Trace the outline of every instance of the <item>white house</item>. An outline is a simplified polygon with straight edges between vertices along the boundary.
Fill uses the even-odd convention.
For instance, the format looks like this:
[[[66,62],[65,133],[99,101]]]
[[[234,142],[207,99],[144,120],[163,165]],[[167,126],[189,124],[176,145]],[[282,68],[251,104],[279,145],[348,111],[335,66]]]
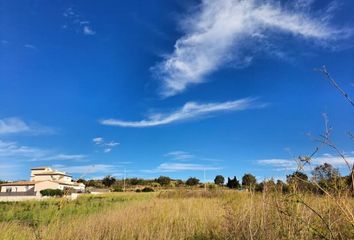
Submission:
[[[85,190],[85,186],[83,183],[79,183],[72,180],[72,177],[64,172],[58,171],[48,167],[36,167],[31,169],[31,176],[29,181],[20,181],[1,184],[0,187],[1,187],[0,196],[7,196],[5,195],[14,196],[40,196],[40,191],[46,189],[58,189],[62,190],[66,189],[73,189],[77,191],[83,192]]]

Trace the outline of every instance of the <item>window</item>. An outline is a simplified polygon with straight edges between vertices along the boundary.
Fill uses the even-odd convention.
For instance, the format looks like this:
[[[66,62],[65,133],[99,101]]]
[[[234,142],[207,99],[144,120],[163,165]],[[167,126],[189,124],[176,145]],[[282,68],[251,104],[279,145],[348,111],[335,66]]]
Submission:
[[[12,192],[12,188],[11,187],[7,187],[9,188],[6,188],[6,192]]]

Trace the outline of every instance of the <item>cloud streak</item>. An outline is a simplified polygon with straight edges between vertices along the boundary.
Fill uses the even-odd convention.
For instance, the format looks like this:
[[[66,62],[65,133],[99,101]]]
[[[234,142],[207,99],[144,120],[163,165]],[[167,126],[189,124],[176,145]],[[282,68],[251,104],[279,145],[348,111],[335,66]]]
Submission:
[[[167,162],[160,164],[157,168],[150,170],[141,170],[144,172],[150,173],[169,172],[188,171],[202,171],[206,170],[207,171],[214,170],[218,170],[222,169],[221,167],[209,165],[196,164],[190,163],[181,163]]]
[[[6,118],[4,119],[0,119],[0,134],[9,134],[25,132],[29,132],[31,129],[25,122],[18,118]]]
[[[129,127],[138,128],[159,126],[160,125],[165,125],[177,122],[185,121],[203,117],[206,117],[219,112],[223,112],[240,111],[252,108],[261,107],[265,105],[257,104],[254,99],[250,98],[245,98],[240,100],[217,103],[204,103],[188,102],[181,108],[175,111],[168,113],[157,113],[149,115],[148,119],[139,121],[124,121],[116,119],[106,119],[101,121],[101,124],[110,126]]]
[[[278,39],[286,34],[298,39],[312,40],[319,43],[345,38],[351,35],[351,30],[338,28],[329,24],[332,14],[332,5],[320,16],[311,10],[312,1],[299,0],[286,4],[273,0],[223,0],[213,1],[203,0],[199,8],[181,23],[185,34],[175,42],[174,51],[152,69],[154,73],[163,82],[161,94],[166,97],[175,95],[182,92],[192,85],[200,84],[205,81],[206,76],[230,63],[237,68],[241,68],[250,64],[258,51],[273,51]]]
[[[113,149],[114,148],[120,145],[120,143],[113,141],[109,141],[107,142],[104,138],[100,137],[95,137],[97,138],[93,138],[92,141],[94,144],[100,147],[104,148],[103,151],[104,153],[108,153],[112,151]]]
[[[44,127],[39,125],[33,124],[29,124],[19,118],[15,117],[10,117],[12,118],[8,118],[0,119],[0,135],[18,134],[22,133],[39,134],[49,134],[54,133],[54,130],[48,127]]]
[[[165,154],[166,157],[176,160],[185,160],[190,159],[195,157],[195,156],[187,152],[183,151],[171,151],[173,152],[169,152]]]
[[[56,153],[52,151],[44,149],[33,147],[21,145],[15,142],[6,141],[0,140],[0,162],[27,161],[82,161],[86,159],[86,156],[81,154],[70,154]]]
[[[67,20],[66,24],[62,25],[62,29],[66,29],[73,28],[77,33],[81,33],[85,35],[95,35],[96,33],[93,28],[90,22],[85,19],[79,14],[70,7],[68,8],[66,8],[62,15],[63,15],[66,20]]]
[[[262,160],[258,160],[257,163],[264,166],[268,166],[273,168],[278,171],[290,170],[294,171],[298,168],[297,164],[295,160],[287,159],[264,159]],[[328,163],[336,167],[340,168],[347,169],[347,166],[343,159],[340,157],[329,154],[323,154],[319,156],[312,159],[311,164],[313,166],[319,165],[321,164]],[[349,164],[353,165],[354,163],[354,156],[349,154],[346,158],[349,163]],[[306,170],[310,170],[310,166],[306,164]]]

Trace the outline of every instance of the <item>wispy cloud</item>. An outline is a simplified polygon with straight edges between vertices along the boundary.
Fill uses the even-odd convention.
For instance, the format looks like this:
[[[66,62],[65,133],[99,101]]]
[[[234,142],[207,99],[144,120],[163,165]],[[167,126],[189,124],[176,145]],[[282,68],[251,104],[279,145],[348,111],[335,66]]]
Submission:
[[[83,33],[86,35],[95,35],[96,33],[97,32],[93,31],[91,27],[87,25],[86,24],[83,28]]]
[[[113,141],[107,141],[103,138],[101,137],[97,137],[92,139],[92,142],[96,145],[103,148],[103,152],[106,153],[108,153],[112,151],[114,147],[116,147],[121,144],[120,143]]]
[[[77,33],[81,33],[85,35],[95,35],[96,33],[93,28],[90,22],[91,21],[86,20],[83,16],[79,14],[70,7],[64,10],[63,15],[66,20],[67,20],[65,24],[62,25],[62,29],[70,29],[70,28],[74,29]]]
[[[56,132],[52,129],[52,128],[41,126],[37,124],[31,124],[27,123],[21,119],[14,117],[10,117],[12,118],[8,118],[0,119],[0,135],[13,134],[23,133],[40,134],[48,134]]]
[[[273,168],[274,170],[281,171],[289,170],[293,171],[297,169],[299,167],[298,166],[295,160],[291,159],[283,159],[279,158],[281,159],[268,159],[258,160],[257,163],[264,166],[268,166]],[[310,165],[306,165],[306,169],[309,171],[312,165],[313,166],[319,165],[321,164],[328,163],[338,168],[345,168],[346,164],[344,160],[340,157],[329,154],[323,154],[319,156],[314,158],[313,158],[311,162],[311,166]],[[354,156],[349,154],[346,158],[350,165],[354,164]]]
[[[0,119],[0,134],[8,134],[25,132],[29,132],[31,129],[25,122],[18,118],[6,118],[4,119]]]
[[[206,170],[207,171],[214,170],[218,170],[222,169],[222,168],[218,166],[208,165],[199,164],[187,163],[179,163],[171,162],[167,162],[159,165],[157,168],[149,170],[142,170],[142,172],[150,173],[169,172],[188,171],[202,171]]]
[[[11,161],[13,159],[17,159],[30,160],[37,159],[42,157],[47,156],[48,152],[42,149],[33,147],[19,145],[15,142],[4,141],[0,140],[0,159],[3,158],[7,159],[7,161]]]
[[[93,138],[92,141],[97,145],[101,144],[102,142],[103,144],[103,138],[101,137],[95,137],[97,138]]]
[[[29,49],[36,50],[37,50],[37,47],[31,44],[25,44],[24,47]]]
[[[57,153],[51,150],[28,146],[18,144],[17,142],[13,142],[0,140],[0,163],[4,161],[6,162],[21,161],[70,161],[82,161],[86,159],[86,156],[81,154],[71,154]]]
[[[53,168],[67,172],[71,174],[85,174],[99,173],[108,174],[117,171],[117,166],[112,165],[108,164],[101,164],[83,165],[73,166],[69,166],[57,164],[52,166],[54,167]]]
[[[166,97],[180,93],[190,86],[204,82],[207,75],[231,63],[235,67],[240,68],[250,65],[258,52],[282,52],[276,47],[280,37],[286,34],[296,39],[304,39],[323,44],[328,41],[333,41],[350,36],[353,31],[330,25],[333,6],[331,5],[320,14],[311,10],[312,1],[297,0],[288,2],[288,4],[273,0],[225,0],[211,1],[203,0],[197,11],[193,13],[181,22],[182,27],[184,31],[184,35],[176,41],[173,53],[169,54],[162,62],[152,68],[155,75],[162,80],[163,84],[161,94]]]
[[[0,160],[0,180],[11,180],[20,179],[22,174],[21,173],[24,169],[25,168],[22,164],[6,163],[2,163]]]
[[[50,161],[51,160],[63,161],[67,160],[76,161],[84,161],[87,157],[86,155],[80,154],[59,154],[51,156],[42,158],[42,160]]]
[[[183,151],[171,151],[173,152],[166,153],[165,156],[174,160],[185,160],[189,159],[194,158],[194,155],[191,154],[187,152]]]
[[[138,128],[145,127],[150,127],[169,124],[176,122],[185,121],[194,119],[209,116],[218,112],[236,111],[240,111],[252,108],[265,106],[261,104],[256,103],[254,99],[248,98],[238,100],[219,103],[202,103],[190,102],[186,103],[183,107],[175,111],[168,113],[156,113],[149,116],[147,120],[135,121],[125,121],[114,119],[110,119],[102,120],[100,124],[112,126],[129,127],[134,127]]]

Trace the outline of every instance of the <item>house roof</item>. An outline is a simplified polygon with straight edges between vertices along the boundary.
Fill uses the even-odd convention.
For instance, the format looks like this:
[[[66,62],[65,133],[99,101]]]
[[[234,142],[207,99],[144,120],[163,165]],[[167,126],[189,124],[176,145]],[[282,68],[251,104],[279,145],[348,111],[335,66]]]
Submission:
[[[34,181],[18,181],[16,182],[12,182],[8,183],[0,184],[0,186],[26,186],[35,185],[36,182]]]
[[[42,172],[33,174],[36,176],[39,175],[60,175],[67,176],[71,177],[71,176],[67,174],[62,172],[50,171],[46,171]]]
[[[33,167],[35,168],[31,168],[31,170],[43,170],[47,168],[50,168],[48,167]]]

